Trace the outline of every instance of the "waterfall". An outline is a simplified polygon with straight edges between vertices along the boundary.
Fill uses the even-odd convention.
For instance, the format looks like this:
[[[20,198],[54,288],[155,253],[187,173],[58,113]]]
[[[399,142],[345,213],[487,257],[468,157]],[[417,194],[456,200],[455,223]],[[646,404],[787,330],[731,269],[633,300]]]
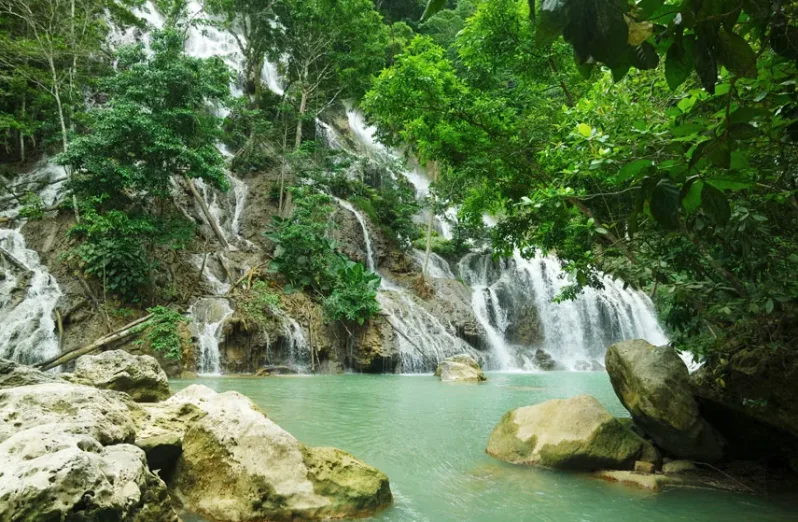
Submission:
[[[371,237],[364,216],[348,202],[337,197],[331,196],[340,206],[354,215],[360,226],[364,237],[366,252],[366,265],[367,269],[373,272],[377,273],[376,264],[376,260],[371,240]]]
[[[12,199],[4,201],[12,205],[0,213],[0,217],[17,219],[19,227],[12,229],[0,229],[0,246],[27,268],[27,273],[14,266],[0,254],[0,357],[28,364],[39,362],[57,356],[60,352],[54,317],[55,308],[62,294],[61,290],[56,280],[42,263],[36,251],[27,248],[25,239],[21,231],[24,221],[18,221],[22,205]],[[56,204],[60,189],[67,177],[62,167],[46,162],[41,162],[30,171],[17,177],[16,192],[29,190],[37,194],[45,205]]]
[[[593,360],[603,360],[605,350],[612,343],[627,339],[644,338],[656,346],[669,342],[657,321],[652,302],[643,292],[622,288],[624,284],[605,275],[602,279],[604,290],[587,288],[574,300],[557,303],[555,299],[569,282],[558,261],[551,256],[540,256],[527,260],[516,253],[512,259],[495,261],[490,254],[470,253],[458,265],[461,278],[474,288],[474,312],[488,333],[489,341],[500,362],[506,353],[504,369],[513,368],[533,349],[543,349],[565,368],[572,369],[586,368]],[[507,329],[523,326],[528,328],[531,320],[535,321],[539,331],[536,340],[518,334],[514,340]],[[525,369],[534,369],[527,361]],[[528,311],[530,307],[534,308],[534,315]]]
[[[197,370],[199,374],[221,375],[221,365],[219,345],[222,339],[223,327],[224,323],[234,312],[226,298],[200,298],[189,308],[189,317],[193,318],[190,328],[194,336],[198,339]]]

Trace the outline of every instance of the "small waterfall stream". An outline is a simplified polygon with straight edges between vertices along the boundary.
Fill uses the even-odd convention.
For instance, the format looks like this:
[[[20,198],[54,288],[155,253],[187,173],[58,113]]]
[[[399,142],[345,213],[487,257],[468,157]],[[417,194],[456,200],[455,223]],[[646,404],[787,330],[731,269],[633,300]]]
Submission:
[[[62,293],[56,280],[41,262],[37,252],[27,247],[25,239],[21,231],[25,220],[19,220],[15,229],[0,228],[0,246],[27,268],[25,273],[0,254],[0,357],[28,364],[39,362],[55,356],[60,352],[54,316],[54,311]],[[58,198],[59,190],[66,178],[63,168],[43,161],[28,172],[17,177],[16,186],[36,193],[46,205],[54,204]],[[0,217],[18,219],[22,205],[10,199],[11,207],[0,213]]]

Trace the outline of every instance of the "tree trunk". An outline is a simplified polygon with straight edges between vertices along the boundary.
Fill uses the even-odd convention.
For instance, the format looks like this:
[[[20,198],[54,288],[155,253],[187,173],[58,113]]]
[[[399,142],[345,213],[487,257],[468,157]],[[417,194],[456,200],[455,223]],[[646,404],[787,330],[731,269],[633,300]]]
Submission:
[[[430,198],[430,210],[429,208],[430,215],[428,223],[427,232],[426,250],[425,255],[422,276],[426,279],[429,260],[431,252],[431,242],[435,211],[435,197],[432,190],[429,194]],[[437,182],[438,172],[437,160],[431,166],[432,179],[433,183]]]
[[[19,137],[20,159],[23,164],[26,160],[25,142],[24,131],[20,129],[19,133]],[[26,114],[26,105],[27,97],[25,93],[22,102],[21,113],[23,121],[24,121]]]
[[[88,345],[60,355],[52,359],[39,363],[35,366],[44,371],[63,365],[83,355],[87,354],[111,343],[131,336],[140,332],[143,325],[152,318],[151,314],[130,323],[119,330],[98,339]]]
[[[223,248],[223,249],[227,250],[229,246],[218,225],[210,212],[209,208],[196,188],[192,180],[186,175],[184,175],[185,180],[193,196],[199,205],[205,217]]]
[[[63,152],[67,152],[68,148],[68,134],[58,81],[57,73],[52,56],[48,56],[48,62],[51,72],[53,84],[53,88],[52,92],[56,102],[60,125],[61,129]],[[77,223],[80,223],[80,217],[77,199],[75,194],[72,194],[72,200],[74,213]],[[67,176],[71,179],[71,171],[66,167]]]
[[[4,257],[14,266],[20,270],[27,273],[31,271],[26,265],[19,260],[3,247],[0,247],[0,254]]]

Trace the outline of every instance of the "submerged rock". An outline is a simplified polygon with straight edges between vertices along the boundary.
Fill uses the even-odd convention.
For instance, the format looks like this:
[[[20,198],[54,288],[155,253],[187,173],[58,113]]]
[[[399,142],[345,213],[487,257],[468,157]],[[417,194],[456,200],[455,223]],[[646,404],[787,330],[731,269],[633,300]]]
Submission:
[[[61,426],[63,430],[89,435],[104,445],[130,442],[134,442],[135,432],[132,417],[136,412],[138,407],[125,394],[80,385],[65,383],[48,383],[0,390],[0,443],[18,432],[36,426],[51,424]]]
[[[63,380],[53,375],[45,373],[25,365],[20,364],[6,359],[0,359],[0,389],[39,384],[55,382],[63,382]]]
[[[194,385],[175,395],[169,402],[181,402],[196,404],[206,415],[189,426],[182,440],[182,452],[173,475],[175,492],[188,508],[220,521],[319,519],[352,517],[367,515],[390,503],[392,498],[387,477],[378,470],[359,461],[345,452],[329,448],[308,448],[265,416],[250,399],[236,392],[217,394],[205,387]]]
[[[97,355],[86,355],[77,359],[73,375],[78,382],[84,382],[98,388],[125,392],[136,402],[154,402],[168,398],[171,394],[166,374],[153,357],[145,355],[132,355],[123,350],[110,350]]]
[[[676,456],[707,461],[717,461],[722,455],[722,438],[701,415],[696,402],[692,395],[687,367],[675,351],[669,347],[656,347],[643,340],[621,341],[609,347],[606,356],[606,367],[616,394],[632,416],[636,425],[645,431],[659,447]]]
[[[563,370],[564,368],[547,352],[541,349],[537,349],[534,354],[532,361],[536,368],[545,371]]]
[[[596,477],[613,482],[618,482],[654,491],[659,491],[667,486],[680,486],[685,485],[680,478],[658,474],[640,473],[631,471],[609,470],[603,470],[596,473]]]
[[[53,521],[98,522],[114,521],[125,522],[173,522],[178,520],[171,506],[165,483],[147,469],[143,451],[127,443],[104,447],[90,435],[65,432],[62,424],[48,424],[33,427],[16,433],[0,444],[0,521],[28,522]]]
[[[535,405],[512,410],[505,414],[490,436],[487,447],[487,453],[504,461],[516,464],[534,464],[561,469],[590,471],[604,468],[621,469],[632,469],[636,460],[657,464],[659,457],[655,447],[625,427],[616,419],[592,396],[582,395],[569,399],[548,401]]]
[[[471,356],[467,354],[460,354],[446,359],[438,364],[435,375],[440,377],[442,382],[479,382],[487,380],[478,362]]]

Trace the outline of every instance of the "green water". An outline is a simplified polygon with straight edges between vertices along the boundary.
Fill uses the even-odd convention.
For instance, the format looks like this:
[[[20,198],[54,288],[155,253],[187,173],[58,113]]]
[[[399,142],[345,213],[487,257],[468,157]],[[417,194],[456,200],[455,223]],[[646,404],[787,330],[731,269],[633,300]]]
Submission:
[[[484,449],[491,430],[506,410],[555,398],[564,398],[584,393],[596,396],[614,415],[627,415],[614,394],[606,373],[489,374],[488,384],[443,384],[432,376],[359,375],[264,378],[205,378],[171,382],[175,391],[194,383],[204,384],[220,392],[234,389],[252,398],[274,421],[308,445],[340,447],[388,474],[395,499],[393,506],[369,520],[383,522],[406,522],[657,521],[798,521],[798,499],[766,498],[712,491],[680,489],[653,493],[580,475],[508,465],[486,456]]]

